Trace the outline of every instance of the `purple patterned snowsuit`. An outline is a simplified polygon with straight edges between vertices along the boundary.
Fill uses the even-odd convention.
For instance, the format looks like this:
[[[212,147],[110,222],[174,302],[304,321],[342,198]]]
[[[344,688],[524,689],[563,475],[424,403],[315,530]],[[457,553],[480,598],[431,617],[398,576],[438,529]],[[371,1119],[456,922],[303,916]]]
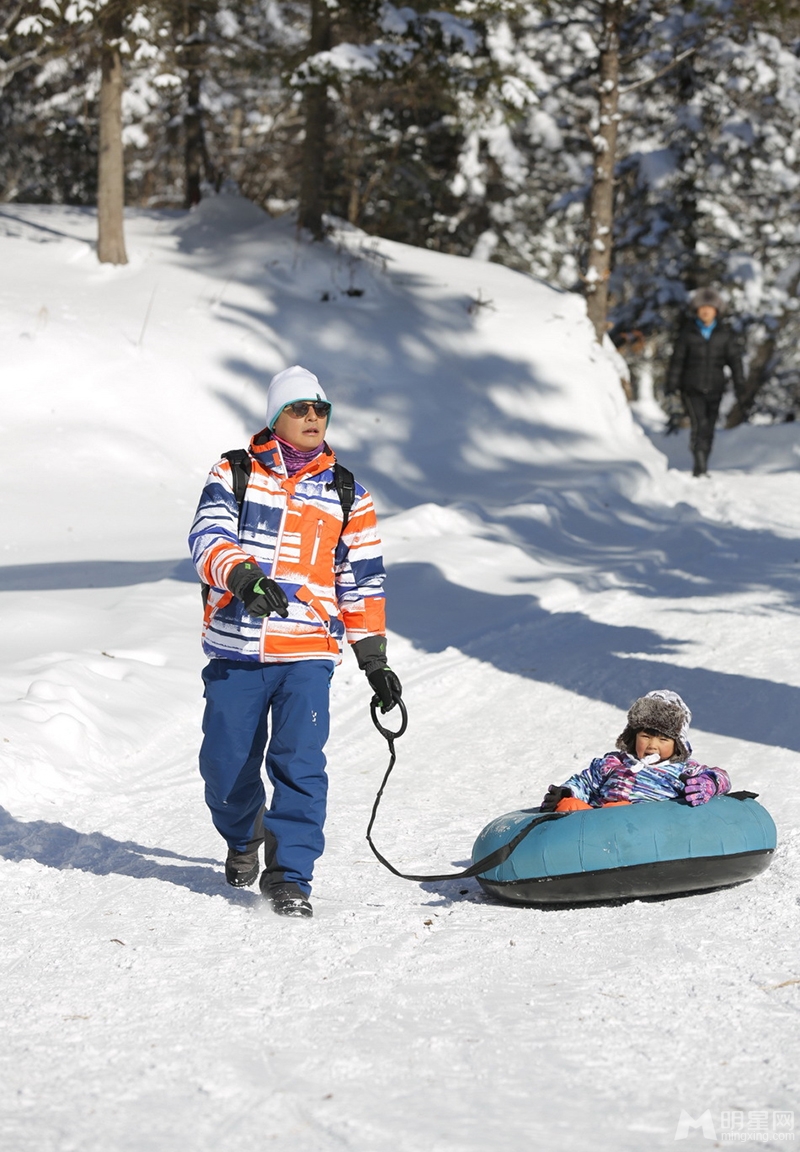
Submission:
[[[637,802],[681,798],[685,792],[681,775],[694,776],[702,772],[708,773],[715,781],[718,795],[730,792],[731,782],[727,772],[717,767],[710,768],[691,758],[684,761],[669,761],[647,766],[630,754],[619,751],[613,751],[594,759],[588,769],[575,774],[564,782],[564,786],[570,789],[573,796],[595,807],[600,807],[605,803],[623,801]]]

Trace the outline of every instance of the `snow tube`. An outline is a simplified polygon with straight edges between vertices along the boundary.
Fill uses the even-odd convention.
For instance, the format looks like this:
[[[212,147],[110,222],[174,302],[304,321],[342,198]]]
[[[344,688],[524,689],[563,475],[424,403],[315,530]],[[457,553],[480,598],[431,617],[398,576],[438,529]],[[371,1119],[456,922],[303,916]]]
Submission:
[[[737,884],[750,879],[769,867],[777,842],[775,825],[769,813],[749,795],[742,800],[730,795],[717,797],[696,808],[675,799],[574,812],[535,826],[502,864],[477,876],[484,890],[503,901],[530,905],[557,905],[680,894]],[[539,808],[512,812],[490,822],[479,835],[472,850],[474,863],[508,843],[538,814]]]

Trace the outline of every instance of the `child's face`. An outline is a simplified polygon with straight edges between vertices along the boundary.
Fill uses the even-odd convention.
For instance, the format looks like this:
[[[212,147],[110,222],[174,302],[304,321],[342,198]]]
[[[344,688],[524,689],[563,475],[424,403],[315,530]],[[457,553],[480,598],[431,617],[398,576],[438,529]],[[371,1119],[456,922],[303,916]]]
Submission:
[[[640,759],[657,752],[660,761],[671,759],[675,751],[675,740],[650,730],[641,730],[636,735],[636,757]]]

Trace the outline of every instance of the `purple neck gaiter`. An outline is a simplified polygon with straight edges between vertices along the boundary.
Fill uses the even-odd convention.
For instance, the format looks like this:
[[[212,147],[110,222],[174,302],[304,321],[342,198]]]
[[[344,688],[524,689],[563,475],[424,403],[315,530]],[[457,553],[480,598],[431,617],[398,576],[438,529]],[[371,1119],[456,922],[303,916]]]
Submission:
[[[319,455],[325,448],[324,440],[318,447],[307,450],[298,449],[276,435],[275,439],[279,442],[286,469],[289,476],[294,475]]]

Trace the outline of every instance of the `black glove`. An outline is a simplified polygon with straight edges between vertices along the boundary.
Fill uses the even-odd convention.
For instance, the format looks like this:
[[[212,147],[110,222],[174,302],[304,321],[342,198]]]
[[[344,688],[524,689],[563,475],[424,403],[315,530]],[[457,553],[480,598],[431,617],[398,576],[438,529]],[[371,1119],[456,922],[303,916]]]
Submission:
[[[550,785],[547,792],[540,805],[540,811],[545,812],[549,812],[554,811],[557,805],[561,800],[572,796],[573,794],[570,788],[563,786]]]
[[[683,426],[685,418],[685,412],[683,403],[679,394],[673,392],[665,394],[663,401],[663,407],[668,419],[664,434],[669,435],[677,433]]]
[[[286,595],[276,582],[265,575],[258,565],[248,560],[235,566],[228,579],[228,588],[244,605],[246,610],[251,616],[266,617],[271,613],[275,613],[286,619],[288,615],[288,601]]]
[[[367,671],[367,678],[376,695],[380,702],[381,712],[388,712],[395,706],[402,696],[402,687],[396,674],[387,665],[375,667],[372,671]]]
[[[369,682],[380,702],[382,713],[391,710],[402,696],[402,689],[398,676],[388,667],[386,653],[386,638],[380,634],[363,638],[352,645],[359,666],[366,674]]]

